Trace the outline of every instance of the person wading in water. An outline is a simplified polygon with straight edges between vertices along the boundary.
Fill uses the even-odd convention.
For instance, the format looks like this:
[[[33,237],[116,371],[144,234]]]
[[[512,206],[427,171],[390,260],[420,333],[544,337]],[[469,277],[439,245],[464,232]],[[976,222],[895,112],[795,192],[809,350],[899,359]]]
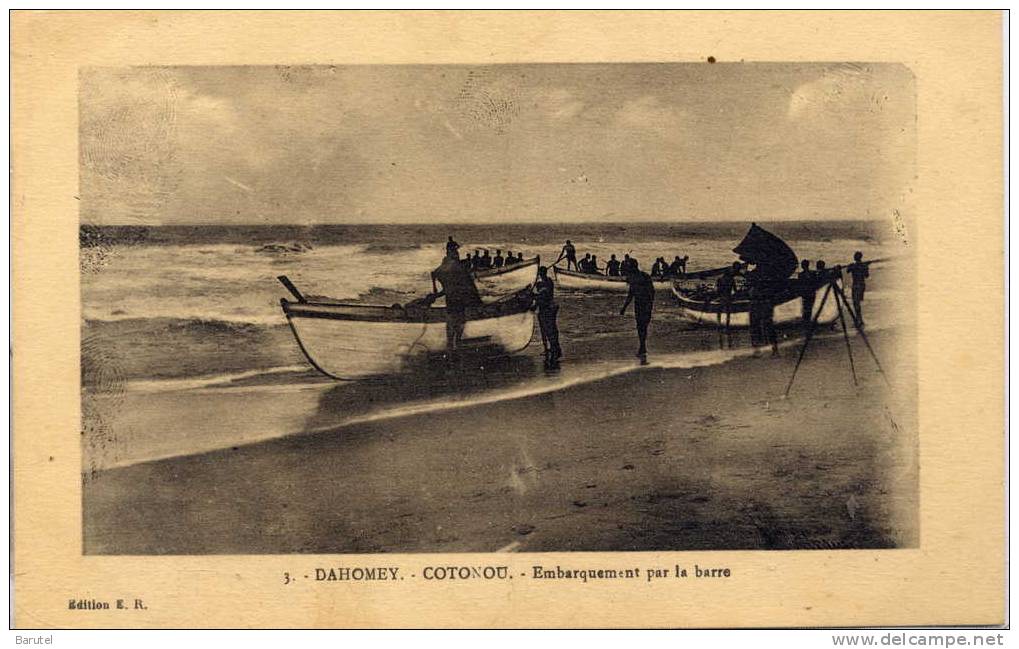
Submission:
[[[748,288],[751,345],[755,347],[771,345],[773,357],[778,355],[777,335],[774,325],[774,302],[782,296],[789,286],[789,279],[795,272],[799,264],[795,253],[782,239],[753,223],[740,243],[733,250],[743,262],[753,265],[753,270],[746,274]]]
[[[730,268],[721,274],[716,281],[716,290],[720,306],[720,310],[717,315],[720,334],[719,345],[722,349],[722,332],[726,336],[728,347],[732,349],[733,343],[732,330],[730,325],[733,297],[736,287],[736,277],[740,275],[741,269],[741,263],[735,260]]]
[[[631,258],[632,270],[627,276],[629,291],[623,306],[620,311],[620,315],[624,315],[629,304],[633,302],[636,325],[639,342],[639,348],[636,355],[645,363],[647,354],[646,341],[648,328],[651,321],[655,294],[655,289],[651,277],[639,269],[639,265],[636,259]]]
[[[562,355],[557,324],[558,305],[554,302],[554,284],[547,274],[547,268],[542,266],[537,270],[538,276],[534,289],[538,320],[543,342],[545,346],[545,367],[550,368],[556,367]]]
[[[774,296],[779,290],[781,281],[768,276],[758,268],[747,275],[749,289],[750,309],[749,314],[751,343],[755,347],[771,346],[773,356],[777,357],[779,353],[777,339],[777,334],[774,324]]]

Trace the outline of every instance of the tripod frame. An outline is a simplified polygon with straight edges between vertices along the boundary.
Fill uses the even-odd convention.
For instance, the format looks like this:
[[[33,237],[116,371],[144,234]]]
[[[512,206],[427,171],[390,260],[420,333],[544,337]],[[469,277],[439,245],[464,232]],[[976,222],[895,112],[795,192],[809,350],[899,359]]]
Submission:
[[[799,368],[809,345],[817,329],[819,319],[829,296],[834,295],[838,316],[846,346],[854,385],[859,385],[845,316],[846,311],[851,316],[854,327],[859,334],[883,379],[890,386],[887,376],[863,329],[857,315],[846,296],[840,282],[840,277],[833,276],[828,279],[826,288],[816,312],[812,320],[799,353],[792,375],[784,393],[785,397],[789,395]]]

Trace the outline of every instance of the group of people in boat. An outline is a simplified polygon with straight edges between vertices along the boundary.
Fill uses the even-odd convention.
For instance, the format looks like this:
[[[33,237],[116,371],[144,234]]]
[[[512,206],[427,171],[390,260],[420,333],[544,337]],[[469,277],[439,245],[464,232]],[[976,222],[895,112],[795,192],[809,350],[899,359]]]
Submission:
[[[488,249],[477,249],[472,256],[463,258],[462,262],[472,271],[495,269],[522,263],[524,262],[523,252],[518,252],[515,257],[511,251],[507,250],[506,256],[504,257],[501,250],[497,249],[494,256],[490,256]]]
[[[459,261],[470,271],[480,271],[500,268],[517,264],[524,263],[523,253],[518,251],[515,257],[511,250],[507,250],[504,257],[501,249],[496,249],[494,256],[490,254],[488,249],[479,248],[474,250],[473,256],[467,254]],[[446,243],[447,256],[454,252],[459,260],[460,244],[450,236]]]
[[[582,273],[615,277],[626,276],[638,270],[638,262],[628,254],[624,254],[623,259],[619,260],[615,254],[611,254],[609,259],[603,267],[599,264],[597,256],[587,252],[583,259],[578,259],[575,245],[570,240],[566,240],[553,266],[565,260],[567,270],[574,270]],[[671,263],[666,261],[664,257],[657,258],[651,268],[650,275],[657,279],[674,277],[678,278],[686,273],[686,267],[689,255],[680,256],[676,255]]]

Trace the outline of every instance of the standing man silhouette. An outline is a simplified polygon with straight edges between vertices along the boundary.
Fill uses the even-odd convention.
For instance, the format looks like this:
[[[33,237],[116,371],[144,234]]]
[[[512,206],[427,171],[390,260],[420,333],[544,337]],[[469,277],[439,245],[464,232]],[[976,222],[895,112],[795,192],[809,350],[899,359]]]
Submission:
[[[813,308],[817,286],[817,273],[810,270],[810,261],[804,258],[800,264],[802,269],[797,276],[800,281],[802,307],[801,318],[804,324],[808,325],[811,323],[813,315]]]
[[[449,236],[446,245],[446,255],[449,256],[456,255],[458,259],[460,244],[454,240],[452,236]]]
[[[869,264],[862,261],[863,253],[858,251],[854,253],[854,262],[846,267],[847,272],[852,276],[853,281],[851,293],[856,320],[856,326],[862,328],[864,324],[862,312],[862,305],[866,289],[866,280],[869,276]]]
[[[650,276],[639,269],[639,265],[636,259],[631,258],[632,272],[627,275],[627,280],[629,287],[628,294],[623,306],[620,311],[620,315],[624,315],[629,304],[633,301],[636,326],[639,342],[639,347],[636,355],[640,358],[642,362],[646,362],[647,349],[646,344],[647,334],[652,315],[655,293],[654,285]]]
[[[567,270],[570,270],[572,265],[572,269],[577,270],[581,270],[578,264],[576,256],[576,250],[569,238],[565,243],[562,249],[559,257],[553,265],[557,264],[561,260],[565,258],[567,263]]]
[[[730,267],[720,275],[716,281],[716,290],[720,306],[720,310],[717,316],[720,334],[719,344],[722,349],[722,333],[725,333],[729,348],[733,347],[733,340],[731,326],[731,315],[734,296],[736,289],[736,278],[741,274],[741,265],[740,261],[734,261]]]
[[[545,366],[549,368],[555,367],[562,356],[562,352],[559,341],[559,334],[556,320],[559,306],[554,302],[554,284],[547,274],[547,269],[544,265],[537,269],[538,277],[534,287],[535,301],[539,325],[545,347]]]
[[[467,309],[481,305],[482,301],[472,277],[458,258],[458,253],[455,252],[446,256],[443,261],[431,274],[433,286],[432,300],[445,295],[446,305],[445,311],[447,344],[447,361],[451,359],[460,346],[465,327]],[[438,290],[436,283],[441,284],[442,290]]]
[[[620,276],[620,262],[616,259],[616,255],[612,254],[609,261],[606,263],[607,273],[610,276]]]

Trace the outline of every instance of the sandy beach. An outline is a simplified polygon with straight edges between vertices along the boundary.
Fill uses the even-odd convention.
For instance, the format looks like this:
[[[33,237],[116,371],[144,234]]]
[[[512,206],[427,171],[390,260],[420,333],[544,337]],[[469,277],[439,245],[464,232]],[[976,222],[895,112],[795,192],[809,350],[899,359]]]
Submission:
[[[743,357],[714,366],[671,369],[652,366],[539,394],[328,428],[314,427],[350,405],[342,385],[324,391],[305,426],[321,431],[100,471],[83,485],[84,551],[89,554],[322,553],[849,548],[909,547],[918,544],[915,400],[913,363],[885,362],[893,388],[888,389],[858,339],[853,341],[860,386],[853,386],[842,336],[828,335],[811,345],[788,400],[781,397],[797,357],[794,344],[784,347],[781,357]],[[870,337],[880,359],[901,358],[903,338],[888,330]]]
[[[910,357],[913,323],[908,269],[890,242],[872,238],[869,224],[783,224],[802,257],[840,262],[862,248],[870,258],[896,257],[868,281],[867,316],[875,346],[895,388],[888,389],[855,333],[853,343],[860,387],[853,386],[841,330],[825,328],[810,349],[789,399],[782,399],[803,334],[799,323],[779,328],[780,358],[752,357],[746,330],[735,332],[732,348],[720,349],[720,330],[687,322],[668,288],[657,294],[646,367],[637,363],[633,314],[619,315],[625,295],[559,288],[556,294],[565,359],[558,370],[543,370],[537,329],[528,348],[512,356],[466,356],[456,363],[412,362],[399,372],[355,382],[336,382],[317,373],[303,356],[278,306],[286,291],[274,277],[285,273],[306,290],[380,305],[409,301],[427,288],[447,230],[283,232],[238,229],[152,230],[157,241],[111,247],[101,269],[83,279],[82,357],[83,545],[86,554],[323,553],[914,547],[918,544],[914,358]],[[590,227],[582,247],[604,257],[629,251],[646,261],[674,250],[689,250],[699,269],[729,263],[733,239],[747,224],[601,225]],[[494,229],[460,226],[458,235],[483,247],[520,250],[553,259],[562,234],[545,226]],[[303,253],[266,255],[259,245],[285,235],[315,240]]]

